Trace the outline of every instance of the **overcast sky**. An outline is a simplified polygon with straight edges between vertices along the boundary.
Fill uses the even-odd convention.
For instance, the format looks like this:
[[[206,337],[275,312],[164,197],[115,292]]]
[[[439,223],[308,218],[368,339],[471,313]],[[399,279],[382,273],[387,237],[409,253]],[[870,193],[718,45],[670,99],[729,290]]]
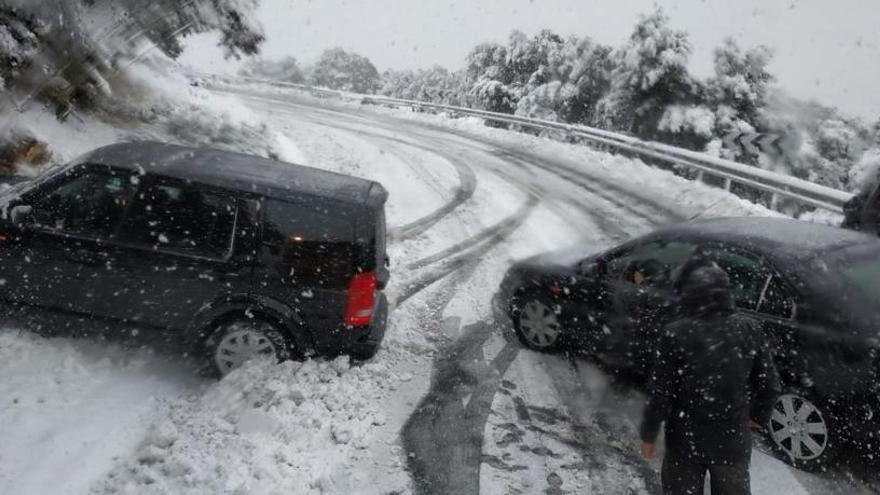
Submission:
[[[439,64],[452,69],[461,67],[468,50],[481,41],[505,41],[514,28],[532,34],[545,27],[564,35],[588,36],[603,43],[619,45],[627,39],[640,13],[650,12],[656,4],[662,5],[674,26],[689,32],[694,49],[691,61],[693,73],[702,76],[711,73],[712,49],[730,34],[744,45],[764,43],[776,49],[770,71],[778,77],[778,84],[793,95],[835,105],[847,112],[873,121],[880,117],[880,0],[425,0],[263,0],[258,16],[268,38],[262,50],[266,59],[292,55],[304,63],[312,62],[326,47],[341,46],[368,56],[381,71],[387,68],[417,68]],[[211,71],[231,68],[212,47],[214,40],[197,39],[182,59]]]

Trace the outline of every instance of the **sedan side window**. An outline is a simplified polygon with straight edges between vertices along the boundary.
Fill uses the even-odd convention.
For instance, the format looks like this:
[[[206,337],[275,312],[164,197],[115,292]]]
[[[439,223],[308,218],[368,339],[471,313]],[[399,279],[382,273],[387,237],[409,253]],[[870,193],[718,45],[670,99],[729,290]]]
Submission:
[[[794,315],[795,307],[794,300],[784,285],[781,278],[774,275],[767,284],[763,294],[761,295],[757,309],[758,312],[767,315],[785,319],[791,319]]]
[[[707,261],[714,262],[727,273],[731,281],[733,295],[737,308],[756,312],[766,315],[786,319],[793,318],[795,311],[795,304],[794,299],[781,278],[759,258],[755,256],[736,249],[728,249],[721,247],[715,247],[706,251],[704,255]]]
[[[34,226],[69,234],[100,238],[110,238],[124,213],[130,192],[129,173],[111,169],[107,166],[77,172],[55,184],[45,193],[39,192],[37,197],[26,199],[32,207]]]
[[[652,241],[638,246],[616,258],[609,261],[607,267],[607,272],[610,278],[638,285],[653,286],[666,286],[671,283],[672,275],[691,255],[696,246],[688,242],[672,241]]]
[[[136,195],[129,214],[124,223],[121,236],[123,241],[144,245],[156,249],[214,258],[222,258],[231,252],[233,235],[236,221],[237,207],[235,198],[221,193],[203,189],[187,182],[170,179],[154,179],[140,189]]]

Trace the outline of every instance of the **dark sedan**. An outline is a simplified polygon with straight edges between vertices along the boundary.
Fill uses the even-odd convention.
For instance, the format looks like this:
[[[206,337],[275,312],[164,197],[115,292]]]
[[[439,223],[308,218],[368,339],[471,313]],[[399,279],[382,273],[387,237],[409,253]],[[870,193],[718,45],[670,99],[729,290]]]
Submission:
[[[661,327],[676,317],[675,279],[687,262],[696,258],[715,263],[730,274],[738,309],[756,320],[767,336],[786,387],[766,428],[785,460],[805,469],[814,469],[828,464],[846,444],[876,452],[880,430],[877,353],[880,329],[880,242],[875,237],[831,227],[785,219],[750,217],[701,220],[663,228],[598,254],[570,257],[555,253],[528,259],[513,266],[502,283],[499,295],[509,312],[518,338],[535,351],[572,350],[592,355],[609,365],[644,374],[651,361],[653,347]]]

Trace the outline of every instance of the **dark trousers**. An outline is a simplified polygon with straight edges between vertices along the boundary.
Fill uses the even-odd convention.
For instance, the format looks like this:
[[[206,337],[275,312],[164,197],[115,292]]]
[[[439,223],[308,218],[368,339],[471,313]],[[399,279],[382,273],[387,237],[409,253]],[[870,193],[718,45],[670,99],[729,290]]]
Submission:
[[[696,464],[685,460],[671,452],[667,452],[663,461],[661,475],[664,495],[703,495],[706,472],[710,474],[711,495],[750,495],[749,462],[722,465]]]

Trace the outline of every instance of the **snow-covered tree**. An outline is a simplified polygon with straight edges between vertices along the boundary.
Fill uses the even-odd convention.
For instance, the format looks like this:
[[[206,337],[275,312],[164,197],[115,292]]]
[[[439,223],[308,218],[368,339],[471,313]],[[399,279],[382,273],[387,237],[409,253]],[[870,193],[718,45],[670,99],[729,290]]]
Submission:
[[[380,88],[380,80],[378,71],[369,59],[361,55],[338,48],[332,48],[324,51],[313,68],[308,81],[313,85],[361,93],[371,93]]]
[[[738,118],[757,128],[760,109],[765,106],[768,88],[775,78],[766,70],[772,58],[772,49],[762,45],[749,49],[744,54],[733,38],[726,38],[721,46],[716,49],[714,55],[714,76],[708,83],[709,96],[719,106],[724,105],[734,110]]]
[[[579,42],[571,62],[571,70],[568,74],[568,82],[574,88],[569,98],[564,101],[560,112],[562,119],[568,122],[581,123],[593,125],[597,123],[596,112],[598,103],[608,91],[610,86],[610,76],[612,68],[611,48],[603,45],[594,43],[587,38]]]
[[[485,43],[477,45],[468,55],[466,59],[465,74],[467,83],[471,85],[482,79],[499,81],[505,84],[513,81],[512,75],[507,65],[507,48],[496,43]]]
[[[260,0],[191,0],[187,2],[172,0],[156,0],[146,3],[136,0],[6,0],[0,8],[0,76],[6,89],[16,92],[26,99],[36,97],[48,100],[56,106],[61,117],[73,106],[90,104],[112,95],[115,83],[124,83],[123,73],[128,64],[148,51],[149,43],[172,58],[180,53],[180,39],[193,33],[215,30],[221,33],[221,43],[230,57],[256,53],[263,38],[258,26],[249,21]]]
[[[523,94],[534,88],[551,81],[554,75],[550,67],[551,56],[559,52],[563,44],[563,39],[557,34],[549,30],[542,30],[535,36],[530,38],[520,31],[515,31],[511,34],[508,47],[506,64],[513,76],[510,84],[514,87],[518,88],[525,87]]]
[[[627,43],[614,54],[614,66],[609,93],[603,98],[599,105],[602,121],[607,127],[635,133],[646,138],[653,138],[659,123],[668,105],[694,103],[698,98],[699,90],[696,83],[688,73],[687,66],[691,48],[687,33],[671,28],[667,18],[659,8],[650,15],[641,17]]]
[[[0,89],[3,89],[30,67],[40,47],[40,37],[45,33],[45,27],[35,18],[22,11],[5,6],[0,6]]]

